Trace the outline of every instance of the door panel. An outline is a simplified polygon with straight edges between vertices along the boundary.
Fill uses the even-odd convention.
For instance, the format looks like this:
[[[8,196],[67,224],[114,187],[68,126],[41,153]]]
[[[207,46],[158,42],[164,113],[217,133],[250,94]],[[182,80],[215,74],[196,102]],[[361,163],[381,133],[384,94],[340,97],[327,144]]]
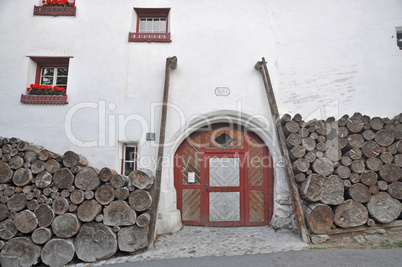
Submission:
[[[223,187],[240,186],[240,177],[239,162],[239,158],[228,158],[225,157],[221,158],[209,158],[209,186],[214,187]]]
[[[209,221],[212,222],[237,221],[240,221],[240,192],[209,192]]]

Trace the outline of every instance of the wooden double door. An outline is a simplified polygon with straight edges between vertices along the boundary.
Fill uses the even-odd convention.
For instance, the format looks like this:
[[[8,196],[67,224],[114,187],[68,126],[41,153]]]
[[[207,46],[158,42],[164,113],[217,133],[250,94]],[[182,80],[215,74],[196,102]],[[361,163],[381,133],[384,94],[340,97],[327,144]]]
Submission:
[[[273,176],[272,159],[262,141],[254,134],[241,127],[219,124],[208,128],[203,128],[189,136],[178,149],[175,156],[175,185],[177,192],[177,206],[181,212],[183,225],[228,226],[244,226],[267,225],[272,217],[273,207]]]

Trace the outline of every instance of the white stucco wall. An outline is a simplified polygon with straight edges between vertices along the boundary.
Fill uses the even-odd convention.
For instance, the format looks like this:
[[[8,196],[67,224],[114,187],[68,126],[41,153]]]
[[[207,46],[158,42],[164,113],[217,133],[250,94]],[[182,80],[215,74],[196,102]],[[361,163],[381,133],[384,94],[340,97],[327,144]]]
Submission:
[[[39,5],[40,0],[1,0],[0,5],[0,72],[0,136],[10,137],[14,136],[46,147],[60,153],[73,150],[87,157],[91,165],[99,168],[106,166],[120,170],[121,142],[130,141],[139,143],[139,168],[154,168],[158,148],[151,142],[145,141],[145,132],[155,132],[158,140],[161,107],[155,107],[162,99],[165,59],[174,55],[178,57],[178,68],[171,72],[169,100],[173,107],[169,109],[166,140],[170,142],[166,147],[167,164],[163,172],[159,232],[175,231],[180,227],[179,214],[176,208],[176,195],[173,185],[173,168],[171,161],[175,150],[186,134],[184,126],[194,127],[202,116],[215,120],[223,120],[222,115],[232,117],[236,112],[239,124],[253,117],[257,131],[274,155],[274,162],[280,162],[267,101],[259,72],[254,69],[254,64],[264,56],[267,60],[280,112],[301,113],[305,118],[337,116],[358,111],[371,116],[393,116],[400,112],[402,90],[397,86],[401,83],[402,51],[396,46],[395,27],[402,26],[402,2],[396,0],[320,1],[208,0],[204,1],[194,0],[179,1],[171,0],[121,0],[117,1],[95,0],[76,0],[77,12],[76,17],[53,17],[33,16],[33,4]],[[35,65],[27,56],[71,56],[68,83],[68,106],[22,105],[19,100],[29,84],[34,83]],[[128,32],[135,30],[136,17],[132,7],[170,7],[170,28],[172,43],[128,43]],[[275,169],[275,220],[289,223],[288,194],[282,168]],[[215,96],[215,87],[229,87],[229,96]]]

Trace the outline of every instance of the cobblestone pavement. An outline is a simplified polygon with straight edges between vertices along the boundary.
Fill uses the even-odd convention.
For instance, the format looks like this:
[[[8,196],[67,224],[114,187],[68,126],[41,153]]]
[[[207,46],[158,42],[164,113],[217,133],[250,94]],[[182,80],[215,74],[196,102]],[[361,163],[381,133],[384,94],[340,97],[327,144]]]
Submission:
[[[275,231],[269,227],[230,227],[226,228],[220,227],[206,227],[186,226],[177,233],[163,235],[158,238],[155,244],[155,248],[148,250],[141,254],[126,256],[114,257],[110,259],[90,264],[79,263],[70,266],[82,267],[87,266],[97,266],[139,261],[150,260],[214,256],[228,256],[292,251],[308,249],[308,245],[304,243],[299,236],[288,230]]]

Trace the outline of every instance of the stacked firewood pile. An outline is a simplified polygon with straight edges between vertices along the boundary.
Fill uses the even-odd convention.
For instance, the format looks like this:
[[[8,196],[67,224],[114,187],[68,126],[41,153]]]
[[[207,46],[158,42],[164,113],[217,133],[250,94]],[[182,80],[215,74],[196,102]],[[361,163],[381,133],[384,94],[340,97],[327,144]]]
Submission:
[[[346,115],[338,120],[331,117],[326,120],[313,120],[307,123],[303,121],[301,116],[297,113],[293,118],[288,114],[284,115],[281,120],[286,137],[286,141],[296,180],[299,185],[299,192],[305,203],[304,209],[306,222],[311,231],[316,234],[326,233],[333,227],[349,228],[364,225],[372,226],[378,223],[388,223],[400,218],[402,207],[402,169],[402,113],[393,119],[363,116],[359,112],[350,117]]]
[[[146,248],[148,243],[149,224],[152,214],[149,210],[153,201],[149,191],[155,179],[147,172],[133,171],[127,177],[107,168],[98,170],[89,166],[85,158],[71,151],[58,155],[42,148],[14,138],[0,138],[0,251],[0,266],[32,266],[41,261],[48,266],[63,266],[77,256],[81,261],[92,262],[110,257],[118,251],[133,252]]]

